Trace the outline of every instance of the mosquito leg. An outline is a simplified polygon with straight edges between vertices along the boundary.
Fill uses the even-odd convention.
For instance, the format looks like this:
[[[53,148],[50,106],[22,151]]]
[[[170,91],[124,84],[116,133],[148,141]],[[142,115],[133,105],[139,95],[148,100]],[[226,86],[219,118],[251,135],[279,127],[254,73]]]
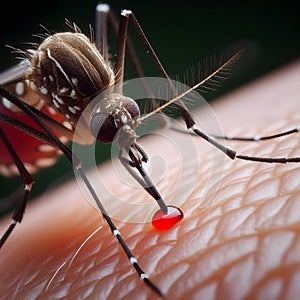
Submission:
[[[107,18],[110,11],[110,8],[108,4],[102,4],[102,3],[97,5],[96,9],[95,28],[95,39],[96,45],[103,57],[105,61],[108,61],[108,57],[107,36]]]
[[[147,189],[145,190],[150,189],[153,194],[154,194],[154,198],[160,207],[163,212],[167,214],[168,210],[166,205],[164,201],[158,191],[151,179],[150,177],[145,170],[142,165],[143,164],[139,162],[131,149],[129,152],[129,156],[131,160],[142,177],[145,182],[146,186],[143,188]]]
[[[108,48],[107,43],[107,27],[109,23],[112,27],[113,31],[116,33],[117,37],[123,34],[124,30],[123,29],[119,30],[119,27],[117,19],[114,13],[110,8],[108,4],[99,4],[96,8],[95,36],[96,42],[97,47],[103,56],[106,61],[107,59]],[[126,33],[125,37],[126,51],[129,57],[131,63],[138,77],[141,78],[145,77],[144,73],[139,62],[138,57],[135,52],[134,47],[130,39]],[[144,88],[147,95],[151,95],[150,89],[145,82]],[[119,54],[117,51],[117,57],[120,57],[121,53]],[[122,49],[125,47],[123,44]]]
[[[129,159],[123,156],[123,153],[122,148],[119,153],[119,157],[120,161],[125,168],[129,173],[155,200],[159,206],[162,211],[167,214],[168,210],[166,205],[163,199],[152,181],[150,177],[143,167],[141,162],[131,150],[128,151]],[[134,148],[143,156],[142,161],[146,161],[143,152],[142,148],[139,146]],[[136,168],[136,169],[139,173],[141,177],[137,176],[139,175],[131,168]]]
[[[167,213],[167,207],[158,191],[157,190],[149,176],[144,169],[141,164],[139,160],[134,155],[130,149],[129,156],[131,156],[131,162],[122,156],[122,151],[120,151],[119,158],[123,165],[128,171],[143,187],[157,202],[163,212]],[[118,33],[117,58],[116,57],[115,71],[117,75],[116,82],[120,84],[123,82],[124,68],[125,55],[129,17],[133,12],[127,10],[123,10],[121,14]],[[141,147],[137,146],[137,150],[139,151],[142,156],[144,161],[147,160],[146,153],[142,151]],[[138,171],[144,180],[141,180],[137,175],[130,167],[134,166]],[[120,86],[120,90],[117,92],[122,92]]]
[[[192,129],[194,133],[202,138],[223,152],[229,157],[232,159],[238,159],[252,161],[268,163],[283,163],[281,164],[290,163],[296,163],[300,162],[300,157],[294,157],[290,158],[282,157],[277,157],[271,158],[265,157],[261,157],[242,155],[239,154],[235,151],[219,143],[212,137],[204,133],[198,129],[194,126],[193,125]]]
[[[121,14],[118,32],[117,45],[117,53],[115,67],[116,80],[116,84],[120,86],[120,91],[117,92],[122,93],[122,89],[121,84],[123,83],[124,73],[125,54],[126,46],[127,35],[128,23],[127,11],[123,10]]]
[[[283,164],[290,163],[300,163],[300,157],[294,157],[290,158],[282,157],[275,157],[271,158],[261,157],[257,157],[242,155],[236,155],[237,160],[238,159],[252,161],[268,163],[279,163]]]
[[[91,193],[99,208],[103,217],[108,224],[111,230],[111,231],[116,238],[126,254],[130,262],[133,266],[138,274],[141,280],[143,280],[147,286],[149,286],[152,290],[158,294],[158,295],[163,296],[162,292],[159,289],[156,285],[149,280],[148,275],[144,273],[144,272],[138,263],[137,259],[134,256],[123,239],[119,231],[109,216],[93,188],[85,173],[81,167],[79,167],[77,171],[78,171],[85,184]]]
[[[234,159],[235,159],[236,156],[236,152],[233,150],[223,145],[218,142],[212,137],[206,134],[201,131],[194,125],[191,129],[192,129],[194,133],[202,138],[220,150],[228,156],[229,158]]]
[[[2,236],[0,240],[0,248],[3,246],[10,234],[11,234],[17,223],[21,223],[25,210],[30,193],[31,190],[34,183],[33,179],[25,167],[23,163],[10,143],[0,126],[0,138],[10,154],[16,165],[20,174],[22,180],[24,184],[24,194],[15,210],[13,214],[11,223],[5,232]]]
[[[238,137],[226,135],[225,136],[211,135],[209,136],[215,137],[213,138],[228,140],[247,141],[260,141],[273,139],[299,132],[300,131],[300,127],[295,127],[295,128],[272,135],[265,136],[261,136],[257,135],[253,137]]]
[[[300,127],[295,127],[295,128],[272,135],[263,136],[257,135],[256,135],[252,137],[240,137],[228,135],[220,136],[221,135],[208,134],[206,134],[212,138],[235,141],[239,141],[252,142],[252,141],[256,142],[273,139],[299,132],[300,131]],[[178,132],[186,134],[196,135],[193,131],[189,131],[178,127],[172,126],[171,129]]]
[[[129,36],[127,34],[126,41],[126,52],[128,55],[130,61],[138,77],[141,78],[145,77],[144,73],[141,67],[141,65],[136,54],[134,47]],[[110,10],[108,13],[108,21],[111,25],[114,32],[118,35],[119,27],[117,19],[113,11]],[[146,92],[148,90],[147,94],[151,95],[151,93],[147,85],[145,88]]]
[[[154,198],[155,198],[155,194],[153,193],[151,189],[148,188],[145,184],[145,183],[140,177],[132,168],[135,168],[135,166],[133,162],[125,157],[122,156],[119,158],[122,164],[125,168],[130,174],[145,190]]]
[[[113,17],[109,17],[112,13],[108,4],[98,4],[96,8],[96,25],[95,23],[96,28],[95,32],[96,40],[96,44],[100,52],[103,56],[106,62],[108,58],[107,51],[107,27],[108,17],[111,21]],[[116,82],[118,89],[116,92],[122,94],[122,88],[121,84],[123,83],[124,69],[125,54],[126,46],[127,34],[128,22],[126,19],[122,18],[121,19],[118,31],[117,48],[117,54],[115,66]],[[116,25],[114,22],[113,24],[115,27]]]

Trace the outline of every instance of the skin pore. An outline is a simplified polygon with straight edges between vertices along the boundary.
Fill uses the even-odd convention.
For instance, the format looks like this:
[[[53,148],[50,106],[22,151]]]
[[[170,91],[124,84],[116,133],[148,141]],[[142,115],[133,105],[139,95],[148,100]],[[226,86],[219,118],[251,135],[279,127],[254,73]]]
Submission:
[[[141,189],[126,183],[124,178],[116,172],[116,162],[108,162],[99,167],[100,184],[96,170],[87,173],[126,242],[151,280],[161,289],[167,299],[292,299],[299,295],[300,260],[299,256],[300,240],[300,201],[299,164],[281,165],[231,160],[199,138],[164,129],[139,141],[153,161],[150,172],[157,181],[157,186],[167,203],[179,206],[186,217],[168,232],[155,232],[147,221],[152,214],[152,199]],[[81,189],[75,180],[57,189],[43,194],[39,200],[29,204],[22,223],[16,229],[1,251],[0,256],[1,273],[0,282],[2,299],[154,299],[158,298],[137,276],[124,253],[98,211],[87,202]],[[212,107],[223,133],[241,136],[269,135],[299,126],[299,97],[300,65],[299,61],[235,91],[214,102]],[[288,136],[269,141],[253,142],[226,142],[227,146],[241,154],[257,156],[280,157],[299,157],[299,133]],[[192,113],[199,122],[206,124],[207,112],[202,109]],[[98,228],[98,232],[85,244],[70,264],[72,257],[89,235]],[[4,231],[10,221],[10,216],[0,221],[0,232]],[[132,201],[131,205],[123,201]]]

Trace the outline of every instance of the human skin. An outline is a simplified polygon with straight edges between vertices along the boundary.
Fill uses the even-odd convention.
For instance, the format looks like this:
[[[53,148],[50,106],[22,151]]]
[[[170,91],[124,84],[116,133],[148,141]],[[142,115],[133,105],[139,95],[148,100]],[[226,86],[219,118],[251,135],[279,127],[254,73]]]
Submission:
[[[164,129],[139,141],[150,157],[155,156],[159,162],[151,168],[155,178],[156,167],[162,166],[163,178],[156,184],[168,204],[179,203],[186,217],[171,229],[165,232],[157,232],[141,217],[133,218],[149,207],[145,201],[153,201],[143,190],[131,186],[115,173],[115,163],[108,162],[99,167],[99,172],[106,187],[97,191],[106,206],[118,220],[114,220],[123,237],[144,270],[164,294],[166,299],[295,299],[300,292],[299,282],[300,278],[300,165],[296,163],[283,165],[231,160],[199,138]],[[99,212],[88,203],[75,180],[41,196],[39,200],[29,203],[23,222],[16,229],[1,250],[0,257],[1,274],[0,279],[0,299],[153,299],[160,298],[140,280]],[[300,61],[290,65],[229,94],[211,104],[224,133],[242,136],[266,135],[294,128],[299,125],[299,101]],[[300,156],[298,133],[289,136],[262,142],[226,142],[227,146],[241,154],[274,157],[291,157]],[[98,232],[89,239],[70,264],[72,257],[89,235],[98,228]],[[205,111],[199,110],[192,114],[202,122],[207,116]],[[10,222],[9,216],[1,220],[0,227],[2,233]],[[95,170],[88,173],[90,179],[97,178],[98,174]],[[136,204],[129,206],[122,199],[133,200]]]

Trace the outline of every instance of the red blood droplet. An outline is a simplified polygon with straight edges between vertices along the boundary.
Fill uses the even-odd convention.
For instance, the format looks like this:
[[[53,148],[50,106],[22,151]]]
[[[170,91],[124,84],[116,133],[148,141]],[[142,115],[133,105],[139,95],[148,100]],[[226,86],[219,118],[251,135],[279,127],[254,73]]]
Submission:
[[[155,229],[159,231],[164,231],[168,230],[172,227],[183,218],[183,213],[180,209],[175,206],[167,206],[168,210],[167,214],[162,211],[161,209],[157,211],[154,215],[152,219],[152,224]]]

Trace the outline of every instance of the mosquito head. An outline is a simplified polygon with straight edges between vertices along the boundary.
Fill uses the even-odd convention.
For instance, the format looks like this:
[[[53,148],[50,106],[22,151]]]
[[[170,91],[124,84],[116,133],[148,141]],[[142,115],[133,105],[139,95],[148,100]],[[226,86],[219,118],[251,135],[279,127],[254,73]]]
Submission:
[[[91,116],[90,123],[90,128],[91,132],[95,138],[99,141],[103,143],[112,143],[118,133],[119,137],[119,142],[130,135],[131,139],[136,137],[134,128],[138,126],[137,120],[140,116],[140,112],[139,107],[136,102],[132,99],[119,94],[111,94],[100,100],[97,104]]]

